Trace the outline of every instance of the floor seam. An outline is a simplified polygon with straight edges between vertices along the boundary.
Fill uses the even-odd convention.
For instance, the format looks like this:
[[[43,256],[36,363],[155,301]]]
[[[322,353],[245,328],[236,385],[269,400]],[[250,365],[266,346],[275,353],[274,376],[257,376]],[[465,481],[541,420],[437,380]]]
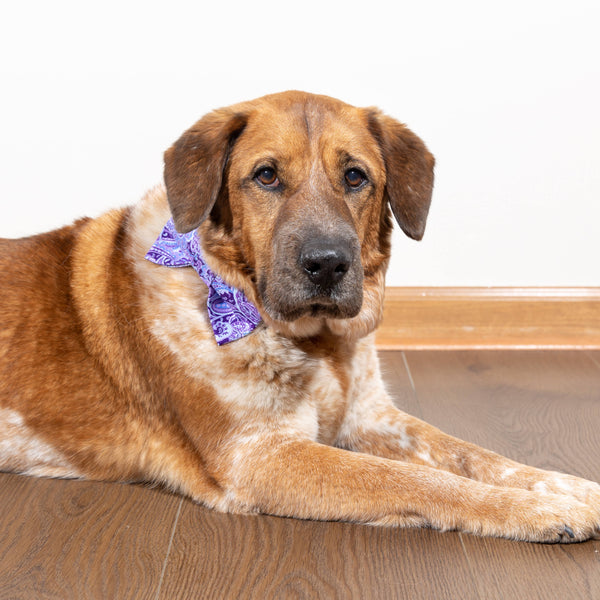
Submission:
[[[418,416],[414,414],[412,416],[423,419],[423,410],[421,405],[419,399],[415,384],[408,362],[405,352],[401,350],[401,355],[413,394],[414,399],[419,412]]]
[[[586,356],[594,363],[594,365],[600,369],[600,362],[595,358],[594,354],[590,352],[586,352]]]
[[[184,499],[181,497],[173,525],[164,561],[155,596],[155,600],[159,598],[167,566],[169,559],[174,537],[178,523]]]
[[[473,567],[468,552],[464,543],[463,536],[462,532],[458,532],[458,536],[462,549],[470,574],[477,597],[481,599],[482,597],[479,590]]]
[[[409,380],[412,390],[416,397],[416,390],[414,382],[408,363],[404,350],[401,353],[403,361]]]

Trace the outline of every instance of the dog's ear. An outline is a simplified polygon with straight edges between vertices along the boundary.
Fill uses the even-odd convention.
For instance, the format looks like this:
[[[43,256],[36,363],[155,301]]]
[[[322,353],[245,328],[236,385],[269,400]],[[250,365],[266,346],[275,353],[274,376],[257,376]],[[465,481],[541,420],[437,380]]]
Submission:
[[[376,139],[380,147],[386,170],[386,191],[393,214],[403,231],[411,238],[419,240],[423,237],[432,194],[434,177],[433,173],[434,157],[427,149],[423,141],[397,120],[383,114],[378,109],[369,109],[368,114],[369,129]]]
[[[189,129],[165,152],[164,159],[165,163],[164,174],[168,200],[176,229],[180,232],[186,233],[198,227],[208,216],[219,195],[229,154],[235,140],[243,130],[247,122],[247,112],[230,109],[219,109],[205,116]]]

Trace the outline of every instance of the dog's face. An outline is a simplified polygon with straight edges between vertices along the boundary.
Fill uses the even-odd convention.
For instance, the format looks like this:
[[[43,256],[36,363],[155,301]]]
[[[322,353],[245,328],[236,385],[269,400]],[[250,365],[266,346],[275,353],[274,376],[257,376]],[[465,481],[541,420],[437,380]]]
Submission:
[[[388,203],[401,227],[409,236],[418,239],[423,235],[433,181],[433,159],[420,139],[399,123],[373,109],[359,109],[327,97],[289,91],[210,113],[185,133],[165,155],[165,182],[176,227],[183,232],[199,227],[207,257],[229,283],[242,288],[257,305],[266,320],[291,334],[312,335],[325,325],[338,334],[346,322],[352,330],[376,327],[381,311],[383,276],[388,261],[391,226]]]

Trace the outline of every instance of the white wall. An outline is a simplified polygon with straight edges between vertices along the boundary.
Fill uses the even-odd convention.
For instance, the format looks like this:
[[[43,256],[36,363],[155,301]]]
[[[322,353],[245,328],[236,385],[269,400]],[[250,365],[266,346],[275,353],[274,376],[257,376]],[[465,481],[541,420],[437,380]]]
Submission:
[[[194,121],[212,108],[291,87],[329,94],[358,105],[377,105],[406,123],[425,140],[437,158],[437,182],[429,225],[423,243],[412,242],[396,231],[394,259],[388,280],[390,285],[600,285],[600,66],[599,2],[580,0],[566,2],[514,0],[499,2],[452,0],[334,2],[306,0],[293,3],[211,2],[75,2],[37,0],[2,4],[0,11],[0,235],[10,237],[37,232],[134,201],[162,176],[162,151]]]

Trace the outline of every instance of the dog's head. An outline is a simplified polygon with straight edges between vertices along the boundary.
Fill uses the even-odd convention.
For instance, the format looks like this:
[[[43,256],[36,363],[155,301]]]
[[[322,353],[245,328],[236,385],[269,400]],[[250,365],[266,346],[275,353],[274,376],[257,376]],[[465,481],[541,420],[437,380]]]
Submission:
[[[176,228],[183,233],[199,228],[207,260],[228,283],[242,289],[260,310],[265,321],[287,335],[312,336],[325,327],[337,334],[358,337],[375,328],[381,318],[384,278],[389,257],[391,227],[390,208],[405,234],[417,240],[423,235],[432,193],[434,160],[421,140],[402,124],[374,109],[359,109],[328,97],[298,92],[285,92],[212,112],[196,123],[165,153],[165,185]]]

